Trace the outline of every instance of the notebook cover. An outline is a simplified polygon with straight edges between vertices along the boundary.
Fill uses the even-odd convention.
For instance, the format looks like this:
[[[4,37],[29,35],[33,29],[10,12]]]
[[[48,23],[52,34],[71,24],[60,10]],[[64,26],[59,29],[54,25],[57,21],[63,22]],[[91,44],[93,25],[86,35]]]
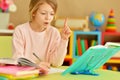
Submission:
[[[8,74],[16,76],[30,75],[33,74],[39,74],[39,70],[34,67],[24,66],[8,65],[4,65],[6,66],[0,66],[0,73],[3,74]]]

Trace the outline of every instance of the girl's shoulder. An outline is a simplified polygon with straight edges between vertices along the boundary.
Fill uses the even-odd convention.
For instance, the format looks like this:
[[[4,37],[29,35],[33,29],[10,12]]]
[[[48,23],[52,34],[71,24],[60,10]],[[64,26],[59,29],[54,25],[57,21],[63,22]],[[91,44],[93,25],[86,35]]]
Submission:
[[[15,29],[25,29],[29,27],[29,22],[28,22],[21,24],[17,25]]]
[[[25,32],[29,30],[29,22],[25,22],[27,23],[20,24],[16,26],[14,31],[16,32],[20,31],[21,32]]]

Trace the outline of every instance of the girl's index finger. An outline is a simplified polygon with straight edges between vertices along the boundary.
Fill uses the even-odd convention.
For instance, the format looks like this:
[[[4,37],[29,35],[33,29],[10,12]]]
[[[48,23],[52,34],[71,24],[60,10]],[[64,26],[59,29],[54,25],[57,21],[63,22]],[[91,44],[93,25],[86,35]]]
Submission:
[[[68,19],[69,18],[65,18],[64,25],[64,27],[66,27]]]

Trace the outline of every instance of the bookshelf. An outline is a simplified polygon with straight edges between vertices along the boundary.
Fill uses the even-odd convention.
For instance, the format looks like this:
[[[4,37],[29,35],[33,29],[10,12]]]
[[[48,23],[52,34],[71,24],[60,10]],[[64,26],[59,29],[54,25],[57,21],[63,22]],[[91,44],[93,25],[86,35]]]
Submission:
[[[77,45],[78,38],[80,38],[80,40],[84,41],[82,40],[86,40],[87,44],[87,48],[89,48],[91,46],[97,45],[97,44],[101,44],[101,32],[94,32],[96,31],[90,32],[77,31],[73,31],[68,44],[68,49],[66,57],[64,61],[63,65],[70,65],[74,62],[75,62],[78,57],[82,55],[78,55],[76,54],[78,51],[77,47],[79,47],[75,45]],[[81,43],[78,44],[81,45]],[[95,44],[93,44],[94,42]]]
[[[88,48],[91,46],[93,46],[98,44],[102,44],[103,45],[107,42],[115,42],[120,43],[120,32],[113,32],[115,33],[111,32],[113,33],[109,32],[94,32],[96,31],[90,32],[77,31],[73,31],[69,41],[68,50],[68,52],[64,62],[68,65],[70,65],[74,62],[75,62],[77,58],[81,56],[82,55],[78,55],[78,51],[77,47],[79,46],[76,46],[78,42],[77,41],[79,37],[80,39],[81,40],[87,40],[87,44]],[[102,68],[106,69],[108,67],[110,69],[115,70],[119,70],[120,72],[120,55],[118,56],[117,57],[113,57],[107,62],[106,63]],[[93,45],[92,42],[93,40],[96,41],[96,42],[97,43]],[[119,53],[120,54],[120,51]]]
[[[67,50],[67,54],[64,60],[63,66],[64,65],[71,65],[73,60],[72,57],[73,59],[72,55],[73,43],[73,35],[74,37],[73,32],[72,30],[71,35],[69,39]]]
[[[119,42],[120,44],[120,32],[102,32],[101,40],[103,45],[107,42]]]
[[[80,56],[85,53],[84,52],[79,53],[79,51],[78,51],[80,48],[78,49],[78,46],[77,45],[80,45],[81,46],[81,50],[80,51],[83,51],[83,49],[86,51],[88,47],[89,48],[90,46],[93,46],[98,44],[101,44],[101,32],[98,31],[98,32],[93,31],[93,32],[82,32],[82,31],[74,31],[74,33],[73,34],[74,36],[73,36],[73,52],[72,53],[73,53],[73,58],[78,58]],[[82,46],[85,48],[82,48]],[[80,39],[78,40],[78,38]],[[87,46],[87,48],[85,46]],[[78,54],[81,54],[81,55]],[[81,42],[81,41],[83,41]],[[93,43],[95,43],[93,44]],[[86,41],[86,42],[85,41]],[[79,42],[80,42],[80,43]],[[83,42],[83,43],[82,43]]]
[[[14,32],[14,30],[2,29],[0,29],[0,36],[12,36],[13,32]]]
[[[102,32],[101,40],[103,45],[107,42],[113,42],[120,43],[120,32]],[[104,67],[102,68],[116,71],[120,71],[120,55],[119,56],[117,55],[118,56],[113,56],[104,66]],[[120,52],[119,52],[114,55],[119,54],[120,54],[120,53]]]

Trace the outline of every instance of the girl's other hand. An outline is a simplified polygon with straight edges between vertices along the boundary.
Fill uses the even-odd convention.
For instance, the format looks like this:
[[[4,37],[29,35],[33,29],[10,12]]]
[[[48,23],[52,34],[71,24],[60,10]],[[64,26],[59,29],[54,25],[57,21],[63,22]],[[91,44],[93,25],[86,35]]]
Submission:
[[[46,62],[40,62],[39,67],[40,65],[40,73],[44,75],[48,74],[50,68],[50,64]]]

